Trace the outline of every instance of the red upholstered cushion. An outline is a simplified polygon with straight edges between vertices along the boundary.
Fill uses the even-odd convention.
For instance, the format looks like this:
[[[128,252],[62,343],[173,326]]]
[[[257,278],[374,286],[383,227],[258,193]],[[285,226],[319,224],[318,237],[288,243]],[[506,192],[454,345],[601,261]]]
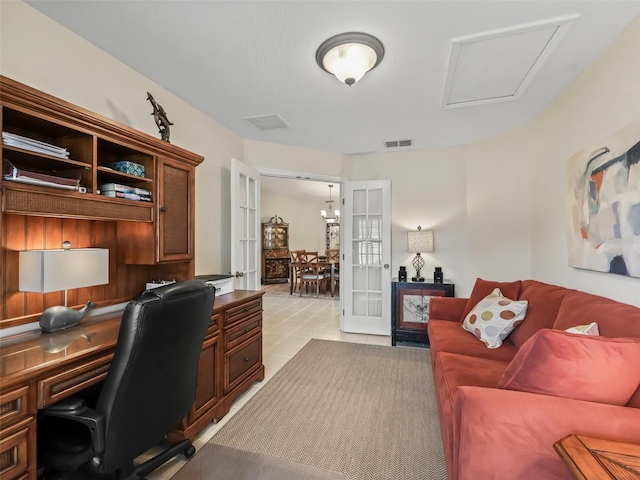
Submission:
[[[566,288],[548,284],[542,282],[531,280],[524,280],[521,287],[519,300],[528,300],[527,314],[525,318],[510,335],[512,342],[519,348],[523,345],[525,341],[542,328],[552,328],[558,314],[563,299],[566,294],[572,291]]]
[[[615,301],[611,299],[574,290],[566,295],[559,309],[557,318],[553,326],[554,329],[563,330],[578,325],[594,322],[598,323],[600,335],[607,337],[629,337],[640,338],[640,308],[627,304]]]
[[[461,320],[463,320],[476,305],[488,295],[492,293],[495,288],[499,288],[504,297],[514,300],[518,300],[522,281],[518,280],[513,282],[501,282],[489,281],[478,278],[475,283],[472,292],[462,315]]]
[[[574,334],[544,328],[525,342],[507,368],[499,383],[498,388],[516,390],[616,405],[626,405],[640,384],[640,339],[609,338]]]

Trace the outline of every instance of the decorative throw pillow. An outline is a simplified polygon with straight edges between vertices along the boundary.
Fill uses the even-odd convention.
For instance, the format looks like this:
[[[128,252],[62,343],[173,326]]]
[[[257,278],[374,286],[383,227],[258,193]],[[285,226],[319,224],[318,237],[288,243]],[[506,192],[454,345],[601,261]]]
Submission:
[[[485,280],[481,278],[477,278],[472,291],[466,305],[461,318],[464,319],[477,304],[488,295],[492,293],[498,287],[504,296],[511,299],[519,299],[522,282],[523,281],[519,280],[512,282],[498,282]]]
[[[462,325],[464,329],[472,333],[479,339],[489,348],[497,348],[501,346],[503,341],[525,317],[528,305],[528,301],[516,301],[503,297],[499,288],[495,288],[492,292],[479,302],[469,313],[465,318]]]
[[[565,332],[579,334],[598,336],[599,332],[598,324],[595,321],[587,325],[580,325],[566,329]]]
[[[597,336],[571,334],[560,330],[542,329],[526,341],[516,354],[506,369],[497,386],[501,388],[616,405],[626,405],[640,384],[640,339],[630,338],[612,338]]]

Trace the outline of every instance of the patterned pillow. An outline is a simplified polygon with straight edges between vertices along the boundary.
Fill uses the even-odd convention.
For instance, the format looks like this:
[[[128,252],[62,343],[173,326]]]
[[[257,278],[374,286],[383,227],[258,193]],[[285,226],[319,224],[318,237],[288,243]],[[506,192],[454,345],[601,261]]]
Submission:
[[[503,297],[499,288],[495,288],[492,293],[488,295],[475,306],[465,318],[462,324],[463,328],[472,333],[489,348],[499,348],[504,340],[525,317],[528,304],[527,300],[516,301]]]
[[[582,334],[586,335],[599,336],[599,330],[598,325],[595,321],[587,325],[580,325],[566,329],[565,332],[577,334]]]

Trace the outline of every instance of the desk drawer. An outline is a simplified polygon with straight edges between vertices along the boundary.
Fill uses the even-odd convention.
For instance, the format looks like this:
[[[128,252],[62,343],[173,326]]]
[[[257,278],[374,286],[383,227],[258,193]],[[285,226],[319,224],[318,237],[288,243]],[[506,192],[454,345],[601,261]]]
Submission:
[[[13,480],[19,478],[23,478],[29,467],[29,442],[30,430],[35,428],[34,416],[26,419],[15,429],[9,429],[14,432],[7,435],[4,430],[0,442],[0,477],[3,480]],[[35,458],[31,460],[35,463]]]
[[[255,315],[255,316],[227,330],[224,335],[225,345],[225,351],[229,350],[235,346],[240,344],[261,331],[262,321],[262,315]]]
[[[224,326],[226,327],[231,325],[237,322],[250,317],[259,312],[262,312],[262,298],[260,298],[229,309],[225,313],[225,317]]]
[[[29,403],[29,385],[9,392],[3,392],[0,396],[0,428],[4,428],[24,418],[30,413],[35,413],[35,408],[33,408],[33,412],[30,412]]]
[[[225,386],[224,390],[225,394],[231,391],[237,385],[241,383],[246,375],[260,365],[262,361],[262,335],[256,335],[250,341],[225,354]]]
[[[77,367],[66,370],[58,374],[39,381],[38,384],[38,397],[37,401],[38,409],[42,409],[92,385],[96,384],[104,380],[108,371],[113,354],[109,354],[92,361],[82,364]]]

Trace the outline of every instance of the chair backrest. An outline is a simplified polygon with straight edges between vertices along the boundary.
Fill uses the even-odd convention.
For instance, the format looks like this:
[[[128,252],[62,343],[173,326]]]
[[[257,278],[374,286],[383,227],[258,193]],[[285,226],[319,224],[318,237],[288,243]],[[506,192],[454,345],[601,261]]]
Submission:
[[[106,437],[104,453],[100,461],[110,468],[116,468],[144,452],[159,442],[172,430],[178,426],[195,400],[196,376],[197,366],[204,339],[212,313],[215,290],[200,280],[189,280],[146,291],[127,305],[123,315],[114,356],[97,403],[96,410],[105,416]]]
[[[326,252],[326,256],[328,261],[339,262],[340,258],[340,250],[338,249],[327,249]]]
[[[316,251],[307,251],[305,250],[300,253],[299,260],[302,263],[318,263],[319,258],[318,256],[318,252]]]

